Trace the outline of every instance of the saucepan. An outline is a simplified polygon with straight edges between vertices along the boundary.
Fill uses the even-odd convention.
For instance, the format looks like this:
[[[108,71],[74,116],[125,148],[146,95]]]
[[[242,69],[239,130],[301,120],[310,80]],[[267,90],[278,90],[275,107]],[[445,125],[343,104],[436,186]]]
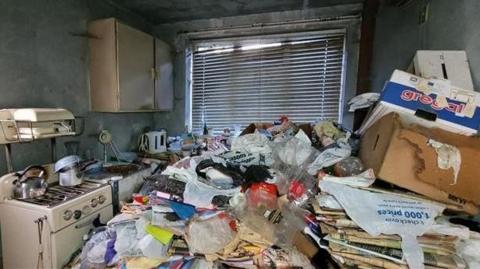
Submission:
[[[70,155],[63,158],[59,160],[55,163],[55,171],[59,176],[59,184],[62,186],[75,186],[81,184],[83,181],[79,169],[79,164],[81,160],[79,156],[74,155]]]

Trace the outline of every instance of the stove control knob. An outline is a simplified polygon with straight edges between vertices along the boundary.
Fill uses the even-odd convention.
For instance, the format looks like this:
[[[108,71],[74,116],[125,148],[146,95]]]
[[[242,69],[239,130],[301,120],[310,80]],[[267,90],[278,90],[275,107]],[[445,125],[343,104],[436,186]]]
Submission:
[[[79,219],[81,216],[82,215],[82,211],[80,210],[75,210],[73,214],[75,219]]]
[[[66,210],[63,215],[63,219],[67,221],[71,219],[73,215],[73,212],[70,210]]]
[[[82,213],[86,215],[90,214],[92,210],[92,209],[89,205],[85,205],[82,209]]]
[[[94,208],[95,207],[97,206],[98,202],[97,198],[93,198],[92,200],[91,198],[90,205],[90,206]]]
[[[101,204],[102,204],[106,201],[106,197],[104,195],[100,195],[98,198],[98,202]]]

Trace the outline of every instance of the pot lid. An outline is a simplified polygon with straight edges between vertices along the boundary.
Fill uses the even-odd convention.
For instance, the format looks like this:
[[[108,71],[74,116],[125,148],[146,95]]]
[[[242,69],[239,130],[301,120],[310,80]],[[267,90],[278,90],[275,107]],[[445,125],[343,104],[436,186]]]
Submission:
[[[81,160],[79,156],[75,155],[72,155],[64,157],[62,159],[58,160],[55,164],[55,172],[57,173],[63,169],[66,168],[72,167],[78,164]]]

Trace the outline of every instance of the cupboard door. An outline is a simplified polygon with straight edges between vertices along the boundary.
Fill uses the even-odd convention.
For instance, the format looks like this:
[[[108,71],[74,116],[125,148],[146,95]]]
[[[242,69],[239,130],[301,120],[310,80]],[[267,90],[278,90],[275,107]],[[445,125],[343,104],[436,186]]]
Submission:
[[[156,71],[155,90],[155,106],[157,110],[172,110],[173,108],[174,87],[173,80],[173,68],[174,52],[170,46],[166,43],[160,40],[155,39],[155,67]]]
[[[154,40],[152,36],[120,23],[117,23],[117,55],[119,86],[120,111],[131,111],[154,110],[154,74],[153,70],[154,66]]]
[[[105,112],[111,112],[118,111],[118,93],[117,95],[118,85],[116,55],[115,19],[110,19],[99,20],[89,23],[88,32],[93,37],[89,39],[90,60],[89,60],[90,92],[90,107],[92,111]]]

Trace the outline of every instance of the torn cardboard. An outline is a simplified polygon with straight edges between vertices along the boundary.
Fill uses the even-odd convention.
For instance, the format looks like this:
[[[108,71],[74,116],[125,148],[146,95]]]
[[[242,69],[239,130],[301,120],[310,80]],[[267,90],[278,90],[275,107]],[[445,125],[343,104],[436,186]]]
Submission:
[[[401,187],[426,196],[434,200],[454,205],[462,211],[472,214],[477,214],[480,201],[480,188],[476,187],[478,183],[478,176],[480,169],[478,162],[480,155],[480,139],[473,137],[468,137],[452,133],[436,128],[428,128],[411,123],[403,119],[397,113],[390,113],[379,120],[366,131],[361,140],[360,157],[365,165],[373,169],[378,178]],[[461,157],[461,163],[455,185],[455,172],[453,168],[445,169],[439,167],[437,150],[428,144],[431,139],[457,148]]]

